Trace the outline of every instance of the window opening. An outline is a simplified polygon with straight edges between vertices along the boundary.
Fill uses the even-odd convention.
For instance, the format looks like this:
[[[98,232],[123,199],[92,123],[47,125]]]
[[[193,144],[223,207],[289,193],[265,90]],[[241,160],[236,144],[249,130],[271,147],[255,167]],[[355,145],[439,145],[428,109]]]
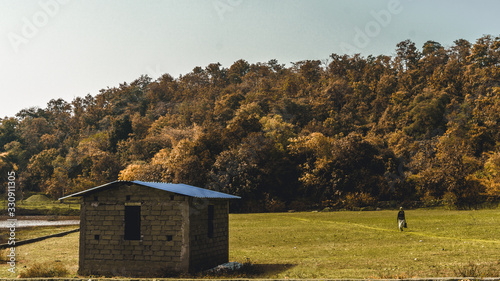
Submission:
[[[214,233],[214,205],[208,205],[208,231],[207,236],[210,238],[212,238]]]

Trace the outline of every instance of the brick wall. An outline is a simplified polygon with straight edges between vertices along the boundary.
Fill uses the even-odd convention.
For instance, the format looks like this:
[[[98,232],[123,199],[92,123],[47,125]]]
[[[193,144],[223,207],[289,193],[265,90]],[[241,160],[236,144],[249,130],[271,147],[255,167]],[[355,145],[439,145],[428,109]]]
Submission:
[[[79,273],[85,275],[113,275],[150,276],[169,271],[187,271],[189,266],[189,197],[179,195],[151,188],[125,184],[120,186],[115,186],[84,197],[82,204],[80,228],[80,252]],[[141,223],[140,230],[141,236],[140,240],[124,240],[125,223],[124,218],[126,205],[140,206]]]
[[[189,271],[196,271],[202,269],[206,269],[228,262],[228,254],[229,250],[228,239],[228,201],[219,199],[204,199],[190,198],[191,203],[190,212],[190,250],[189,254],[190,262]],[[209,206],[213,205],[213,232],[209,237]]]

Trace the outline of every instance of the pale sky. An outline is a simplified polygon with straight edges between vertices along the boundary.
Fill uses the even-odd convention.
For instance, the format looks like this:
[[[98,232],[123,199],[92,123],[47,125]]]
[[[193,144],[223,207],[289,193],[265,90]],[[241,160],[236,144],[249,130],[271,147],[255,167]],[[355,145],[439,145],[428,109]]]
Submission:
[[[274,59],[283,64],[309,59],[325,60],[332,54],[393,55],[398,42],[411,38],[419,48],[428,40],[434,40],[446,47],[451,46],[455,40],[464,38],[472,43],[485,34],[500,36],[500,1],[430,0],[319,0],[315,1],[281,0],[146,0],[0,0],[0,117],[13,116],[22,109],[35,106],[45,108],[48,100],[62,98],[70,103],[75,97],[98,94],[100,89],[115,87],[124,82],[130,83],[145,73],[154,79],[167,72],[177,78],[197,66],[204,67],[211,63],[219,62],[226,68],[239,59],[244,59],[251,63],[264,62]]]

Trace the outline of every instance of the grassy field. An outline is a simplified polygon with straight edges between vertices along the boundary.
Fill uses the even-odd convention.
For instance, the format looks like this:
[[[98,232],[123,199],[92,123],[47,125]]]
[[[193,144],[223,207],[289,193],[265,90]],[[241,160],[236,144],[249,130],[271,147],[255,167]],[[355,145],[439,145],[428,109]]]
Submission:
[[[408,210],[406,214],[409,228],[401,233],[397,228],[395,211],[267,214],[232,215],[230,223],[230,260],[243,261],[248,258],[255,264],[264,264],[273,269],[271,265],[288,264],[267,277],[283,278],[394,278],[456,276],[463,270],[472,270],[477,265],[478,274],[500,276],[500,210],[462,211],[432,210]]]
[[[75,276],[76,272],[78,269],[78,242],[79,232],[60,237],[47,239],[39,242],[16,247],[16,274],[8,273],[9,266],[4,261],[0,265],[0,278],[4,277],[8,277],[12,278],[17,277],[19,273],[37,264],[40,264],[46,267],[61,265],[65,267],[69,272],[71,276]],[[60,232],[60,228],[59,230],[54,233]]]
[[[230,261],[250,262],[258,269],[258,273],[248,277],[275,278],[398,278],[456,276],[465,275],[488,276],[500,276],[500,209],[473,211],[427,210],[407,210],[408,229],[401,233],[396,226],[396,211],[305,213],[239,214],[230,214]],[[35,263],[61,264],[69,270],[69,276],[76,276],[78,257],[78,232],[61,238],[55,238],[32,244],[18,247],[18,268],[30,267]],[[13,277],[7,273],[7,266],[3,261],[0,265],[0,277]]]
[[[52,200],[40,194],[36,194],[24,200],[20,201],[16,201],[16,216],[27,215],[79,215],[80,204],[76,201],[66,201],[64,204],[57,200]],[[7,202],[3,197],[0,201],[0,215],[5,215],[7,212]]]
[[[79,227],[76,225],[69,225],[67,226],[55,226],[33,227],[25,227],[16,229],[16,238],[18,241],[30,239],[45,236],[67,231],[72,230]],[[8,231],[2,229],[0,233],[0,244],[7,243],[8,239]]]

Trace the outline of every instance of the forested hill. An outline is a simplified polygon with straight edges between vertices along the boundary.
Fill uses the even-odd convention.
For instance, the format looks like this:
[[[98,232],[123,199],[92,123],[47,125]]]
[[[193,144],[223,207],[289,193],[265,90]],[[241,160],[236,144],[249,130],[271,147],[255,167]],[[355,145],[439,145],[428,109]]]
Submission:
[[[104,89],[94,96],[79,97],[70,102],[59,99],[50,101],[45,109],[31,108],[20,111],[15,117],[2,119],[0,127],[1,171],[3,176],[12,169],[17,171],[22,191],[41,191],[57,197],[119,179],[171,182],[179,182],[235,194],[244,197],[234,205],[240,211],[268,211],[330,207],[349,207],[373,205],[379,201],[443,201],[461,208],[489,200],[498,200],[500,194],[500,37],[485,36],[472,43],[462,39],[449,48],[430,40],[420,49],[408,40],[397,44],[394,56],[353,56],[332,54],[326,61],[311,60],[296,62],[288,68],[274,60],[253,64],[241,59],[226,69],[217,63],[195,68],[190,72],[175,79],[167,73],[155,81],[146,76],[114,88]]]

